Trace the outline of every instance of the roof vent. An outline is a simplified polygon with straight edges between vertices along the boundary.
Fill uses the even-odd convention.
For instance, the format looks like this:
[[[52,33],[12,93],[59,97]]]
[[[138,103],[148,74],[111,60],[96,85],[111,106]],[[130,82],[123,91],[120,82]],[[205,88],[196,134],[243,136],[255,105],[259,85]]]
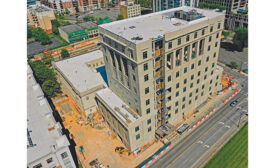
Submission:
[[[137,28],[135,26],[131,26],[128,28],[132,29]]]

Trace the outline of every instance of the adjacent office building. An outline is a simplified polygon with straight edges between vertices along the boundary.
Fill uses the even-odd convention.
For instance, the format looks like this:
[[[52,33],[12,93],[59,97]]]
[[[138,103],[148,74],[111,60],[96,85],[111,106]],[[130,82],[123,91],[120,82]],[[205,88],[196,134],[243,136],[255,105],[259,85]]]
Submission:
[[[98,28],[97,24],[96,24],[91,21],[89,22],[87,22],[76,24],[58,27],[60,35],[63,39],[69,43],[72,43],[88,39],[89,38],[97,37],[98,35]]]
[[[174,8],[176,8],[182,6],[182,0],[152,0],[152,4],[153,12],[156,12],[169,9]]]
[[[235,28],[236,27],[248,27],[248,12],[243,13],[243,11],[248,11],[248,0],[200,0],[200,4],[202,2],[204,2],[212,4],[217,4],[226,6],[225,26],[226,29],[230,29],[231,30]]]
[[[32,26],[36,28],[38,27],[42,28],[45,32],[50,33],[52,33],[52,27],[51,20],[52,20],[56,19],[54,13],[52,9],[43,5],[32,5],[34,6],[29,6],[27,12],[27,23]]]
[[[120,5],[120,10],[122,15],[124,19],[134,17],[139,16],[141,15],[141,11],[140,4],[134,4],[134,2],[132,1],[128,2],[127,0],[124,4]]]
[[[215,93],[221,89],[220,77],[223,69],[217,65],[221,35],[223,29],[224,17],[224,13],[211,10],[196,9],[189,7],[181,7],[115,22],[99,26],[99,30],[108,80],[109,87],[96,93],[96,99],[100,113],[109,125],[117,134],[125,145],[132,151],[137,151],[146,143],[154,139],[156,130],[160,127],[169,124],[174,125],[182,120],[191,116],[199,105],[203,103],[210,95]]]
[[[106,87],[106,85],[100,73],[96,71],[96,68],[104,66],[104,61],[102,51],[99,50],[81,55],[56,62],[53,62],[53,66],[56,71],[58,75],[58,80],[60,81],[62,90],[64,93],[70,95],[74,100],[82,112],[84,112],[87,116],[91,113],[96,111],[96,103],[94,99],[96,91],[98,91]]]
[[[54,119],[53,112],[46,98],[45,98],[41,88],[34,78],[33,73],[29,65],[28,67],[27,74],[27,132],[27,168],[40,168],[44,167],[51,168],[76,168],[73,158],[69,149],[70,144],[66,136],[67,135],[63,135],[60,123]]]
[[[201,0],[182,0],[183,7],[184,6],[197,7],[199,6],[199,1]]]

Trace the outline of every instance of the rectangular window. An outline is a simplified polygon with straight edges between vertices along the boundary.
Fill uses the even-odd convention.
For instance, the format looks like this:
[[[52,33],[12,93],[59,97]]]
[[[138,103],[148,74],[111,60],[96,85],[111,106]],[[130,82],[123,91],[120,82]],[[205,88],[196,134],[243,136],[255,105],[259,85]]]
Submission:
[[[151,119],[148,119],[147,121],[147,125],[151,124]]]
[[[144,82],[148,81],[149,77],[147,73],[145,76],[144,74]]]
[[[181,38],[178,38],[178,45],[182,44],[181,43]]]
[[[183,103],[186,99],[186,97],[183,97],[182,100]]]
[[[189,95],[189,97],[192,97],[192,92],[190,92]]]
[[[212,84],[212,78],[210,81],[210,84]]]
[[[194,33],[194,38],[197,38],[197,32]]]
[[[178,109],[176,109],[175,112],[176,115],[178,113]]]
[[[202,65],[201,64],[201,60],[198,61],[198,66]]]
[[[189,100],[189,104],[193,103],[192,102],[192,100]]]
[[[215,64],[216,63],[212,63],[212,68],[214,68]]]
[[[207,79],[207,75],[205,75],[204,78],[205,81]]]
[[[210,32],[214,31],[213,30],[213,26],[210,27]]]
[[[168,44],[168,48],[171,49],[172,47],[172,42],[171,40]]]
[[[138,126],[136,127],[135,128],[135,132],[139,131],[139,126]]]
[[[150,103],[150,99],[147,99],[146,101],[146,105],[149,105]]]
[[[209,44],[208,49],[209,52],[211,48],[211,47]]]
[[[184,84],[188,83],[187,82],[187,79],[188,78],[184,79]]]
[[[196,92],[197,94],[199,90],[199,89],[197,87]]]
[[[211,91],[211,89],[213,88],[209,87],[209,91]]]
[[[212,69],[211,74],[212,76],[214,71]]]
[[[140,139],[140,134],[137,134],[136,136],[136,140]]]
[[[144,71],[148,70],[148,64],[146,62],[144,65]]]
[[[216,38],[219,38],[219,33],[217,33],[216,36]]]
[[[183,90],[183,92],[186,92],[186,87],[184,87]]]
[[[198,98],[198,96],[196,96],[195,99],[196,101]]]
[[[198,71],[198,76],[200,76],[200,71]]]
[[[221,23],[218,23],[218,27],[216,28],[220,29],[221,25]]]
[[[191,89],[193,87],[193,83],[191,83],[190,86]]]
[[[180,88],[179,87],[179,83],[176,84],[176,89]]]
[[[178,106],[178,102],[179,101],[175,102],[175,106]]]
[[[52,160],[54,159],[50,158],[46,160],[48,164],[52,162],[54,161]]]
[[[217,76],[216,79],[219,79],[219,76]]]
[[[146,114],[150,114],[150,109],[149,107],[146,111]]]
[[[179,92],[177,91],[176,93],[176,97],[178,97],[179,96]]]
[[[171,80],[171,76],[172,75],[168,76],[168,82],[172,81]]]
[[[187,43],[190,39],[189,35],[187,35],[186,37],[186,41]]]
[[[180,71],[176,72],[176,78],[180,77],[179,76],[179,72]]]
[[[183,104],[182,107],[183,110],[185,108],[185,104]]]
[[[209,60],[209,55],[206,59],[206,62],[210,61]]]
[[[145,94],[148,94],[149,92],[149,87],[145,88]]]
[[[205,29],[202,29],[202,37],[205,33]]]
[[[40,163],[34,166],[32,167],[35,168],[42,168],[42,164]]]
[[[213,58],[217,57],[216,56],[216,51],[213,55]]]
[[[64,159],[68,157],[68,154],[65,152],[61,154],[61,158]]]
[[[216,87],[218,83],[216,81],[215,85]]]
[[[201,96],[205,95],[204,94],[204,92],[201,92]]]
[[[184,73],[187,73],[187,67],[184,68]]]
[[[148,132],[151,132],[151,125],[148,129]]]
[[[194,64],[191,65],[191,70],[194,69]]]
[[[199,84],[200,80],[199,78],[197,81],[197,84]]]
[[[191,80],[195,79],[194,78],[194,75],[191,75]]]
[[[133,80],[136,81],[135,75],[133,75]]]
[[[147,57],[147,51],[143,52],[143,59],[146,59]]]
[[[213,41],[212,40],[212,36],[209,36],[209,42]]]
[[[205,72],[209,71],[208,70],[208,67],[205,67]]]
[[[202,89],[204,89],[204,85],[202,85]]]

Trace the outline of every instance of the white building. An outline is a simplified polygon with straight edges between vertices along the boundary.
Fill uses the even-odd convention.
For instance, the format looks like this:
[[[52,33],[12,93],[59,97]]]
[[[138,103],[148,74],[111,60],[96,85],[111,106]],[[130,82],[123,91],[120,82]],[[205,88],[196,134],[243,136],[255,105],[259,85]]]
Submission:
[[[60,123],[54,119],[53,112],[46,98],[45,98],[41,88],[34,78],[33,73],[30,67],[28,65],[27,86],[27,143],[27,164],[28,168],[76,168],[73,158],[69,149],[70,144],[67,138],[62,132]]]

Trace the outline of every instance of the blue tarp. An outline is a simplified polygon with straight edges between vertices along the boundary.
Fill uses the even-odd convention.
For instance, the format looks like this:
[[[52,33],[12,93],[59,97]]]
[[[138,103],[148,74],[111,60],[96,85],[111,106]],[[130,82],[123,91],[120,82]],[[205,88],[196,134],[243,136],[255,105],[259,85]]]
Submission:
[[[96,68],[97,72],[99,72],[101,75],[106,84],[108,85],[107,76],[105,66],[101,66],[103,67]]]

